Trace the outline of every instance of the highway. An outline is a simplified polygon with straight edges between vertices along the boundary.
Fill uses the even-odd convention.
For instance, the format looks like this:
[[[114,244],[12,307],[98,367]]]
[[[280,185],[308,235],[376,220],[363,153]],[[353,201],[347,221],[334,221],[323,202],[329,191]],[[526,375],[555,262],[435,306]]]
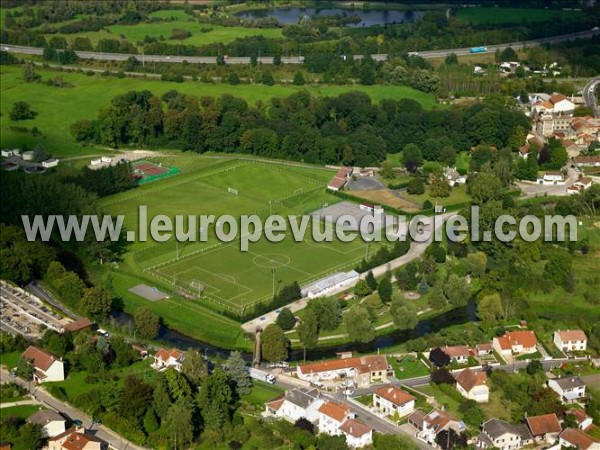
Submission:
[[[110,53],[83,51],[75,51],[78,57],[84,59],[90,59],[108,61],[124,61],[133,57],[144,63],[149,62],[178,63],[185,62],[199,64],[217,64],[217,57],[201,56],[155,55]],[[579,32],[533,40],[491,45],[487,46],[487,52],[493,52],[497,49],[502,50],[509,47],[515,49],[548,43],[558,43],[574,39],[589,38],[600,33],[599,29]],[[436,50],[419,52],[418,55],[423,58],[441,58],[453,53],[459,56],[470,54],[469,48]],[[12,53],[34,55],[42,55],[43,48],[2,44],[2,50]],[[250,64],[250,57],[225,57],[225,64]],[[281,57],[282,64],[302,64],[305,58],[301,56]],[[258,57],[258,61],[264,64],[273,64],[273,57],[269,56]],[[388,54],[373,54],[373,60],[382,61],[387,60]],[[365,55],[352,55],[355,60],[361,60]]]
[[[586,106],[591,107],[595,118],[596,117],[600,117],[600,109],[598,108],[597,99],[595,91],[597,87],[600,82],[600,78],[594,78],[587,83],[582,92],[583,98],[585,102]]]
[[[48,408],[52,409],[73,420],[81,420],[86,429],[91,434],[108,443],[114,448],[121,450],[143,450],[143,447],[137,446],[123,438],[112,430],[102,425],[98,425],[88,416],[80,410],[51,396],[48,392],[44,390],[43,385],[39,386],[17,377],[11,377],[3,367],[0,371],[0,381],[3,383],[10,382],[15,383],[23,387],[29,391],[34,399]]]

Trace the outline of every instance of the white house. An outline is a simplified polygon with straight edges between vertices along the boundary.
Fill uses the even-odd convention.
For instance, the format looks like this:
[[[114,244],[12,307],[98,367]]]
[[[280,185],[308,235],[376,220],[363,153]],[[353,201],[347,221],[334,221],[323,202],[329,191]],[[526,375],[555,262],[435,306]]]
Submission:
[[[382,386],[373,392],[373,404],[380,412],[390,416],[396,415],[399,417],[403,417],[413,412],[415,405],[415,397],[400,389],[394,386],[388,385],[390,386]]]
[[[49,382],[62,381],[65,379],[64,364],[62,360],[49,353],[48,353],[37,347],[33,346],[29,346],[21,356],[21,360],[29,360],[32,364],[34,368],[33,380],[38,383]]]
[[[326,188],[332,191],[337,191],[341,189],[346,183],[349,179],[354,169],[350,167],[341,167],[336,174],[328,184]]]
[[[318,428],[319,432],[334,436],[343,434],[340,428],[344,422],[345,422],[349,419],[354,418],[354,414],[350,410],[345,404],[332,401],[327,401],[318,408]]]
[[[42,161],[41,163],[42,167],[46,168],[50,168],[58,166],[59,162],[59,160],[57,159],[49,159],[45,161]]]
[[[459,364],[463,364],[467,363],[470,355],[469,349],[465,346],[457,346],[447,346],[439,348],[450,358],[451,362],[455,362]]]
[[[388,381],[388,375],[389,369],[386,357],[385,355],[366,355],[366,356],[346,358],[307,364],[301,364],[297,366],[296,374],[299,379],[311,382],[336,382],[336,380],[352,381],[358,387],[367,387],[375,383],[384,383]]]
[[[575,448],[579,450],[598,450],[600,447],[600,442],[581,430],[573,428],[566,428],[560,435],[559,442],[562,448]]]
[[[546,172],[543,176],[538,178],[537,181],[538,184],[547,185],[563,185],[565,182],[563,174],[559,172]]]
[[[468,399],[473,400],[479,403],[485,403],[489,401],[489,388],[487,385],[487,377],[484,371],[477,372],[467,368],[459,373],[456,377],[456,388],[462,396]]]
[[[573,112],[575,108],[575,104],[569,100],[563,95],[559,94],[555,94],[549,97],[549,101],[553,106],[552,110],[554,114],[569,114]]]
[[[182,364],[185,357],[184,352],[176,349],[160,349],[154,356],[154,361],[151,366],[156,370],[161,371],[165,370],[171,367],[178,371],[181,371]]]
[[[573,187],[577,188],[579,191],[583,191],[589,189],[592,185],[594,180],[590,177],[581,177],[573,183]]]
[[[67,430],[63,433],[49,439],[47,445],[48,450],[101,450],[102,448],[106,448],[106,444],[101,440],[90,434],[87,434],[83,428],[74,428],[74,427]]]
[[[340,430],[345,436],[347,445],[352,448],[361,448],[372,444],[373,440],[373,429],[369,426],[355,419],[348,419],[341,425]]]
[[[272,416],[286,419],[294,424],[299,418],[304,418],[314,423],[318,420],[318,410],[326,401],[322,399],[318,390],[299,387],[290,391],[266,404],[266,409],[263,416]]]
[[[562,430],[559,420],[555,413],[526,417],[526,424],[535,442],[542,443],[552,444],[558,441],[559,435]]]
[[[569,414],[572,414],[576,420],[580,429],[584,431],[588,430],[593,424],[593,418],[589,416],[586,412],[580,409],[571,409]]]
[[[460,422],[450,416],[446,412],[435,409],[426,415],[423,411],[419,410],[414,411],[408,418],[408,423],[417,429],[417,437],[435,448],[437,447],[436,440],[438,434],[445,430],[452,429],[459,434],[465,430],[465,426],[463,422]]]
[[[564,352],[581,351],[585,351],[587,347],[587,337],[583,330],[560,330],[555,332],[554,333],[554,343],[558,348]]]
[[[548,380],[547,385],[550,389],[554,390],[559,396],[562,403],[571,403],[583,400],[585,397],[586,386],[584,382],[580,377],[574,376],[566,376],[568,377],[558,378]]]
[[[482,431],[477,437],[477,447],[486,449],[491,448],[496,448],[502,450],[512,450],[519,449],[526,445],[533,443],[533,439],[526,426],[522,424],[518,425],[513,425],[500,419],[490,419],[482,425]]]
[[[535,353],[537,350],[537,339],[534,332],[529,330],[521,330],[519,331],[506,332],[503,336],[494,337],[492,343],[493,348],[502,356],[509,356],[513,354],[524,354]]]
[[[28,418],[29,422],[40,425],[43,438],[44,437],[53,437],[65,432],[66,428],[65,427],[66,420],[58,413],[52,410],[42,410],[35,413]]]

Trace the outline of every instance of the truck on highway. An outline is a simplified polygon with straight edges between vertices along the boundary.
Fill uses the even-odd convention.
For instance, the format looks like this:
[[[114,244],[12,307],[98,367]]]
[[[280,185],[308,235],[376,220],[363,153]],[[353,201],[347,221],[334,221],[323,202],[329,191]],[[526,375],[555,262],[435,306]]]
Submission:
[[[469,49],[470,53],[482,53],[487,52],[487,47],[483,46],[479,46],[481,47],[473,47]]]

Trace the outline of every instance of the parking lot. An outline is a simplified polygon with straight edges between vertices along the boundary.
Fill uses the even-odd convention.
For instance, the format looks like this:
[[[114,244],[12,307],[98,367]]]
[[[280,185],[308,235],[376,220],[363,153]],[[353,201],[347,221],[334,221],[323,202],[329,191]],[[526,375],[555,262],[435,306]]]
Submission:
[[[35,339],[40,337],[46,328],[53,329],[59,331],[72,320],[63,317],[52,310],[41,302],[38,298],[19,288],[4,282],[0,282],[0,328],[13,334],[17,333],[23,335],[28,338]]]

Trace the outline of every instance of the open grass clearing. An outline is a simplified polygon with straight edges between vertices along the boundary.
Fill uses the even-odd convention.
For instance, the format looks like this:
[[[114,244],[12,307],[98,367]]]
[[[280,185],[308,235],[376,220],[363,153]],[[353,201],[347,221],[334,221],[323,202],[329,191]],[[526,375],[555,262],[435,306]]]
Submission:
[[[62,157],[103,153],[98,148],[82,146],[73,139],[70,132],[70,126],[75,122],[86,119],[91,120],[97,118],[100,107],[109,104],[112,98],[132,90],[150,90],[153,94],[160,96],[172,88],[184,93],[200,96],[218,96],[228,94],[240,97],[253,104],[259,100],[266,101],[271,98],[288,96],[303,89],[308,90],[312,95],[336,96],[345,92],[360,91],[367,93],[375,103],[387,97],[389,99],[412,98],[429,110],[436,106],[435,97],[403,86],[362,86],[358,85],[336,86],[311,85],[302,87],[287,85],[266,86],[261,84],[232,86],[228,84],[211,84],[196,82],[176,83],[134,78],[119,78],[79,73],[58,72],[44,69],[35,69],[44,80],[62,76],[65,82],[73,84],[73,88],[59,88],[40,83],[25,83],[21,78],[22,66],[2,66],[0,80],[1,109],[0,126],[0,145],[4,148],[33,148],[40,142],[51,155]],[[38,115],[34,119],[19,121],[11,121],[8,114],[16,101],[26,101]],[[38,128],[42,136],[35,136],[30,133],[17,130],[13,127]]]

